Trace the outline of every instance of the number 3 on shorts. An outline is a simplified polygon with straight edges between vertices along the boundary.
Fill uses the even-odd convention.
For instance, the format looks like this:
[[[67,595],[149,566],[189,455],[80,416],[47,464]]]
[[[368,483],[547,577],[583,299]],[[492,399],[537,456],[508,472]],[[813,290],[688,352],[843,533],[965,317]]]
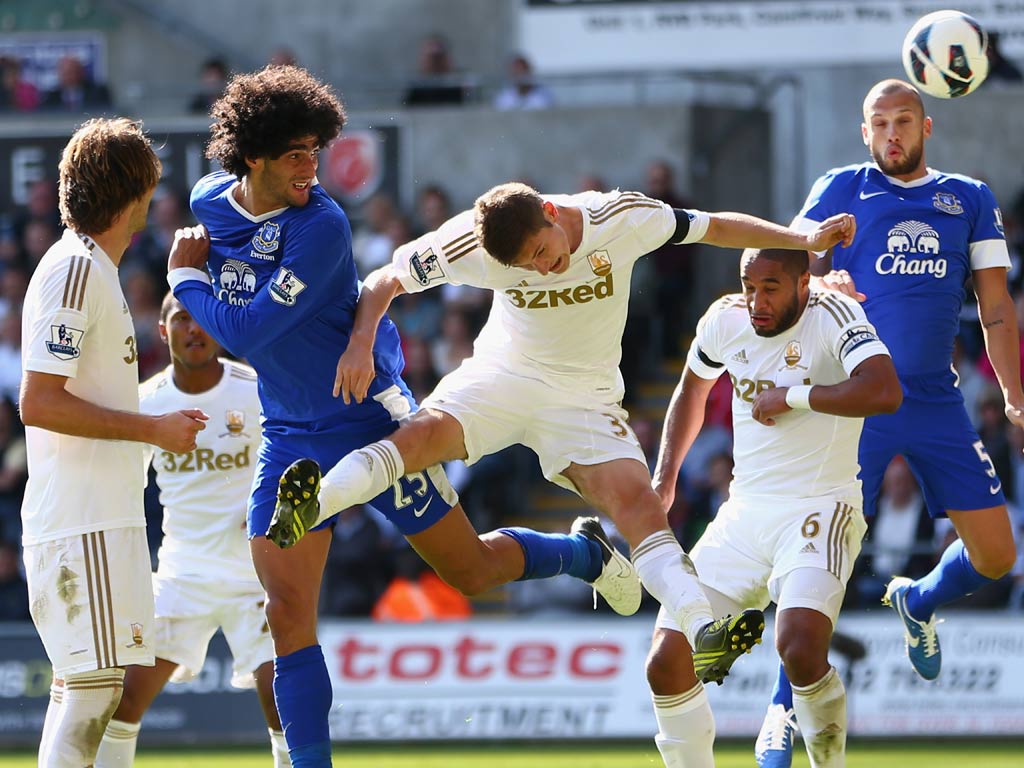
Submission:
[[[631,438],[634,442],[638,442],[636,438],[629,426],[625,423],[616,415],[609,413],[600,414],[610,421],[612,429],[612,434],[617,437],[624,438]]]

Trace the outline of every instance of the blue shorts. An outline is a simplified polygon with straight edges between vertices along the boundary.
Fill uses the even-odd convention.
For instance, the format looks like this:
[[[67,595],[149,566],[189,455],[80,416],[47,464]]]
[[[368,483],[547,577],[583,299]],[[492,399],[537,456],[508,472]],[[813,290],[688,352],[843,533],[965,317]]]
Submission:
[[[279,479],[289,465],[300,458],[313,458],[325,473],[346,455],[393,433],[400,425],[381,404],[366,400],[355,421],[350,413],[334,421],[300,425],[265,422],[247,513],[248,537],[264,536],[273,515]],[[408,474],[371,501],[370,505],[384,515],[405,535],[420,533],[441,519],[453,506],[438,489],[431,475],[432,471]],[[416,405],[404,386],[402,392],[408,399],[413,411]],[[315,528],[319,529],[333,525],[333,517]]]
[[[946,517],[946,510],[966,511],[1006,505],[1001,483],[978,435],[970,421],[958,390],[950,386],[943,397],[931,397],[926,400],[908,393],[897,413],[865,418],[859,449],[865,516],[875,515],[884,472],[895,455],[902,454],[922,489],[931,518]]]

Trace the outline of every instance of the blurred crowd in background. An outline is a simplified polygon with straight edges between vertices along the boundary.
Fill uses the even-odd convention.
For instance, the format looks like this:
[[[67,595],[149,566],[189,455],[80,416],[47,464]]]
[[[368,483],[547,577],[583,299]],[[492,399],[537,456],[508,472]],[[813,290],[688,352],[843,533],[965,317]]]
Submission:
[[[28,604],[20,562],[20,503],[27,475],[24,433],[16,408],[20,375],[21,306],[34,266],[61,234],[55,177],[33,182],[24,206],[0,211],[0,620],[28,620]],[[653,466],[669,392],[679,374],[695,321],[714,297],[693,295],[695,260],[691,246],[665,246],[637,263],[621,362],[632,424]],[[475,609],[428,572],[388,522],[367,506],[341,512],[325,576],[321,610],[328,616],[373,616],[382,620],[463,617]],[[917,577],[929,571],[954,533],[947,520],[930,520],[920,491],[904,460],[896,459],[886,474],[881,502],[847,593],[849,607],[876,606],[891,573]],[[490,292],[447,285],[443,289],[401,297],[390,311],[402,334],[406,365],[404,377],[418,400],[468,355],[490,308]],[[166,258],[176,228],[193,224],[187,190],[161,186],[153,200],[147,229],[136,237],[119,270],[137,332],[141,378],[149,378],[169,363],[167,349],[158,336],[159,305],[166,290]],[[1024,527],[1024,432],[1009,428],[992,368],[986,356],[970,288],[955,359],[965,400],[1005,490],[1020,532]],[[497,111],[555,108],[553,93],[534,76],[530,62],[522,55],[511,57],[504,86],[484,92],[469,73],[460,71],[444,37],[424,36],[403,99],[404,107],[490,102]],[[683,466],[670,523],[686,550],[692,547],[727,496],[732,474],[730,388],[723,378],[709,402],[705,426]],[[537,518],[534,506],[545,485],[532,453],[513,447],[468,468],[456,462],[448,470],[478,531]],[[412,210],[382,192],[347,210],[353,222],[353,251],[361,278],[389,261],[395,246],[432,230],[456,213],[443,183],[419,182]],[[22,77],[19,59],[0,56],[0,112],[49,111],[83,116],[116,111],[106,84],[97,82],[72,55],[59,59],[56,87],[42,92]],[[574,579],[512,584],[491,609],[503,611],[590,610],[590,590]],[[1018,322],[1024,328],[1024,232],[1024,188],[1016,199],[1001,201],[1013,265],[1009,278],[1018,309]],[[180,106],[182,114],[206,114],[232,74],[224,58],[211,58],[200,65],[194,96]],[[655,160],[645,170],[645,193],[676,207],[701,207],[678,182],[670,160]],[[973,606],[1024,611],[1024,555],[1012,575],[965,602]],[[580,178],[577,189],[547,190],[542,179],[522,179],[546,192],[608,190],[619,183],[596,170]],[[161,511],[155,487],[147,491],[147,516],[153,553],[159,544]],[[994,77],[1020,81],[1022,73],[1014,63],[1000,56]],[[273,50],[267,63],[301,63],[290,49]],[[566,529],[578,510],[552,520]],[[557,507],[565,498],[557,495],[544,504]]]

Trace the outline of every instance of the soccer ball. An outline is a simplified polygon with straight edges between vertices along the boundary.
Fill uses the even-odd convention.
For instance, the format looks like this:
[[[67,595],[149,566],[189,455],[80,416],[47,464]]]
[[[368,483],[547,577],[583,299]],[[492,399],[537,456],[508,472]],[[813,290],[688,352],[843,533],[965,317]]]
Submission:
[[[946,10],[928,14],[919,19],[908,32],[903,42],[902,53],[903,65],[912,84],[922,91],[934,97],[945,98],[959,97],[975,91],[987,77],[989,65],[987,54],[988,35],[974,18],[958,11]]]

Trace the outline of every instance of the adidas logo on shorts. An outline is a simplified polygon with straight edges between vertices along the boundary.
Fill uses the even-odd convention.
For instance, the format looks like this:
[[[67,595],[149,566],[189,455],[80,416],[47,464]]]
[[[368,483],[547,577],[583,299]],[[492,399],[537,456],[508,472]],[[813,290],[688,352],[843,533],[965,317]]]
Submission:
[[[808,542],[804,547],[800,549],[799,553],[802,554],[808,553],[809,554],[817,554],[818,551],[812,542]]]

